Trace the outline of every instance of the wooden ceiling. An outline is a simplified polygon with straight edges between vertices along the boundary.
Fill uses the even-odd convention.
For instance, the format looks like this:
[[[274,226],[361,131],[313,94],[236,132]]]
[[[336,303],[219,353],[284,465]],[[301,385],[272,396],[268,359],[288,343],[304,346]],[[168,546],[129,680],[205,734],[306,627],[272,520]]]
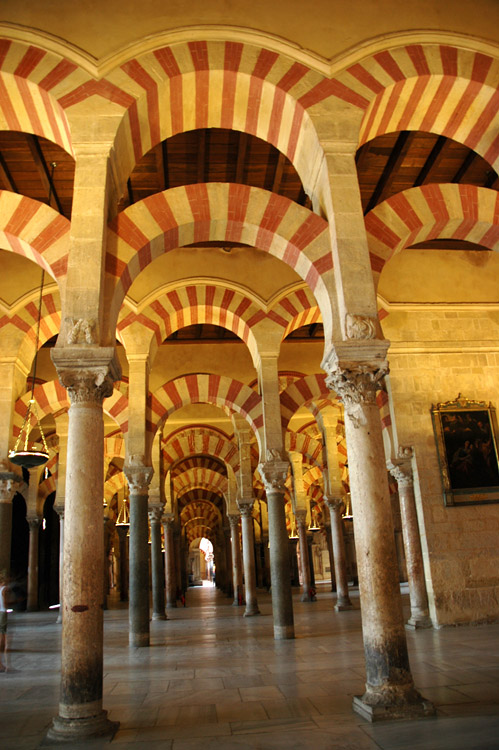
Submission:
[[[217,181],[243,183],[278,193],[302,205],[310,207],[310,201],[293,166],[285,156],[267,142],[241,132],[221,129],[204,129],[179,134],[161,143],[145,155],[136,166],[129,178],[126,192],[120,203],[119,210],[156,192],[187,184]],[[499,190],[499,176],[483,158],[463,145],[442,136],[424,132],[402,131],[381,136],[363,145],[357,153],[356,161],[363,209],[365,214],[379,203],[397,192],[428,183],[465,183]],[[70,219],[74,176],[74,162],[72,157],[55,144],[34,135],[9,131],[0,133],[0,188],[13,191],[43,202],[51,205],[66,217]]]

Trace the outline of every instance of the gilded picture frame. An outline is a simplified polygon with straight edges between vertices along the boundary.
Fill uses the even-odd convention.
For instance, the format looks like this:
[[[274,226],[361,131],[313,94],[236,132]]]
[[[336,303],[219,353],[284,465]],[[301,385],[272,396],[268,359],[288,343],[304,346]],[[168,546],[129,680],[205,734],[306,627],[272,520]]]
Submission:
[[[470,400],[459,394],[455,400],[432,405],[431,412],[443,488],[445,506],[489,504],[499,502],[499,464],[496,437],[498,433],[495,408],[489,403]]]

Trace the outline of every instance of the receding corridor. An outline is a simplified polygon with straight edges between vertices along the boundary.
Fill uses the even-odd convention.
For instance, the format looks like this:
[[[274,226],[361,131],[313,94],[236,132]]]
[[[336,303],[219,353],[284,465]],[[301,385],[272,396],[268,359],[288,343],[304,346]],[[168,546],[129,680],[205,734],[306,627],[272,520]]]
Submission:
[[[168,611],[169,621],[151,622],[151,648],[128,647],[128,612],[123,606],[105,611],[104,708],[122,725],[111,744],[119,748],[224,750],[230,748],[341,750],[496,750],[499,745],[499,625],[408,631],[408,643],[414,680],[422,693],[439,707],[436,719],[368,724],[351,711],[352,696],[364,690],[364,660],[358,594],[353,590],[354,611],[336,613],[332,608],[334,600],[327,584],[318,587],[318,602],[300,603],[297,589],[294,595],[296,640],[275,641],[273,637],[270,595],[259,591],[260,617],[243,618],[244,607],[236,607],[214,587],[189,588],[186,607]],[[0,676],[1,749],[6,750],[32,750],[40,745],[57,707],[60,676],[60,627],[53,612],[13,613],[8,624],[11,639],[10,672]],[[110,741],[94,740],[80,747],[107,747]],[[404,592],[404,605],[408,613],[408,596]]]

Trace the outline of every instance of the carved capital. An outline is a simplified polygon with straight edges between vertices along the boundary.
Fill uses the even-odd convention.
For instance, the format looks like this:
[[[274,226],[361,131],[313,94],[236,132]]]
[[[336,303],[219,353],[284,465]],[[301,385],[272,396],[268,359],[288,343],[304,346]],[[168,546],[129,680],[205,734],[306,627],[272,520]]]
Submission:
[[[349,342],[341,342],[338,346],[338,351],[334,350],[324,359],[322,365],[327,374],[326,384],[330,389],[335,391],[344,404],[345,411],[356,429],[366,422],[363,413],[363,406],[375,404],[376,392],[381,389],[380,382],[388,372],[388,363],[384,357],[389,342],[367,342],[367,347],[353,341],[353,346],[348,347]],[[362,355],[370,355],[368,359],[361,359]]]
[[[242,517],[252,517],[253,505],[253,501],[249,501],[251,502],[237,502],[238,508]]]
[[[403,459],[410,460],[413,458],[414,452],[413,446],[407,446],[399,445],[397,455],[399,459]]]
[[[114,348],[110,347],[103,348],[95,347],[84,348],[80,346],[61,348],[55,347],[51,352],[51,356],[57,371],[61,384],[67,389],[69,398],[72,404],[81,403],[94,403],[101,404],[104,399],[112,394],[114,382],[120,378],[121,374],[119,365]]]
[[[147,492],[151,480],[154,472],[153,467],[147,466],[136,460],[135,461],[133,455],[128,464],[124,466],[124,471],[131,493],[136,494],[143,494]]]
[[[306,524],[306,517],[307,513],[306,509],[297,509],[294,513],[297,525],[300,528],[304,528]]]
[[[0,473],[0,503],[11,503],[16,491],[16,485],[20,483],[20,477],[13,472],[4,471]]]
[[[340,497],[324,496],[324,500],[327,505],[331,515],[333,515],[336,511],[341,510],[344,505],[344,500]]]
[[[154,507],[149,507],[148,511],[149,519],[151,524],[156,523],[156,524],[161,523],[162,519],[162,507],[156,506],[152,506]]]
[[[279,460],[273,460],[258,464],[258,469],[266,490],[267,492],[276,491],[284,493],[285,489],[285,481],[287,476],[289,465],[287,461]]]
[[[402,459],[395,459],[387,462],[387,466],[388,470],[395,480],[396,480],[399,487],[409,487],[413,485],[413,473],[410,459],[400,458]]]
[[[228,514],[228,518],[230,526],[231,534],[235,528],[236,530],[239,523],[239,518],[240,518],[238,514]]]
[[[161,522],[166,529],[166,530],[173,529],[173,525],[175,522],[175,516],[171,513],[164,513],[161,517]]]
[[[26,520],[27,520],[29,526],[30,532],[34,532],[38,531],[39,528],[42,520],[39,516],[33,515],[35,516],[28,516]]]

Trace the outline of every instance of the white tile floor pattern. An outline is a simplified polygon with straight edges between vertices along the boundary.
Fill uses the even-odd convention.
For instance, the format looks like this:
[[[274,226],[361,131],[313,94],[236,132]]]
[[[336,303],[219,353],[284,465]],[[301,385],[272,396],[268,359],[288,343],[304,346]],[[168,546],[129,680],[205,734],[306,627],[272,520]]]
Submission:
[[[151,647],[142,649],[129,649],[127,610],[122,607],[105,611],[104,707],[121,725],[110,746],[119,749],[226,750],[230,749],[293,750],[487,750],[499,750],[499,624],[409,632],[408,639],[412,669],[417,686],[438,708],[437,718],[406,722],[368,724],[351,711],[352,695],[363,693],[364,663],[359,610],[337,613],[333,611],[334,597],[327,585],[318,587],[317,603],[300,603],[298,590],[294,597],[296,640],[276,642],[273,638],[270,595],[259,590],[260,617],[243,618],[243,608],[233,608],[230,601],[214,588],[193,588],[188,590],[187,607],[170,611],[168,621],[151,622]],[[42,744],[52,717],[57,713],[60,658],[60,629],[54,612],[12,614],[9,621],[11,671],[0,675],[0,750],[32,750]],[[69,745],[73,748],[109,748],[109,739]],[[358,592],[352,594],[358,608]]]

